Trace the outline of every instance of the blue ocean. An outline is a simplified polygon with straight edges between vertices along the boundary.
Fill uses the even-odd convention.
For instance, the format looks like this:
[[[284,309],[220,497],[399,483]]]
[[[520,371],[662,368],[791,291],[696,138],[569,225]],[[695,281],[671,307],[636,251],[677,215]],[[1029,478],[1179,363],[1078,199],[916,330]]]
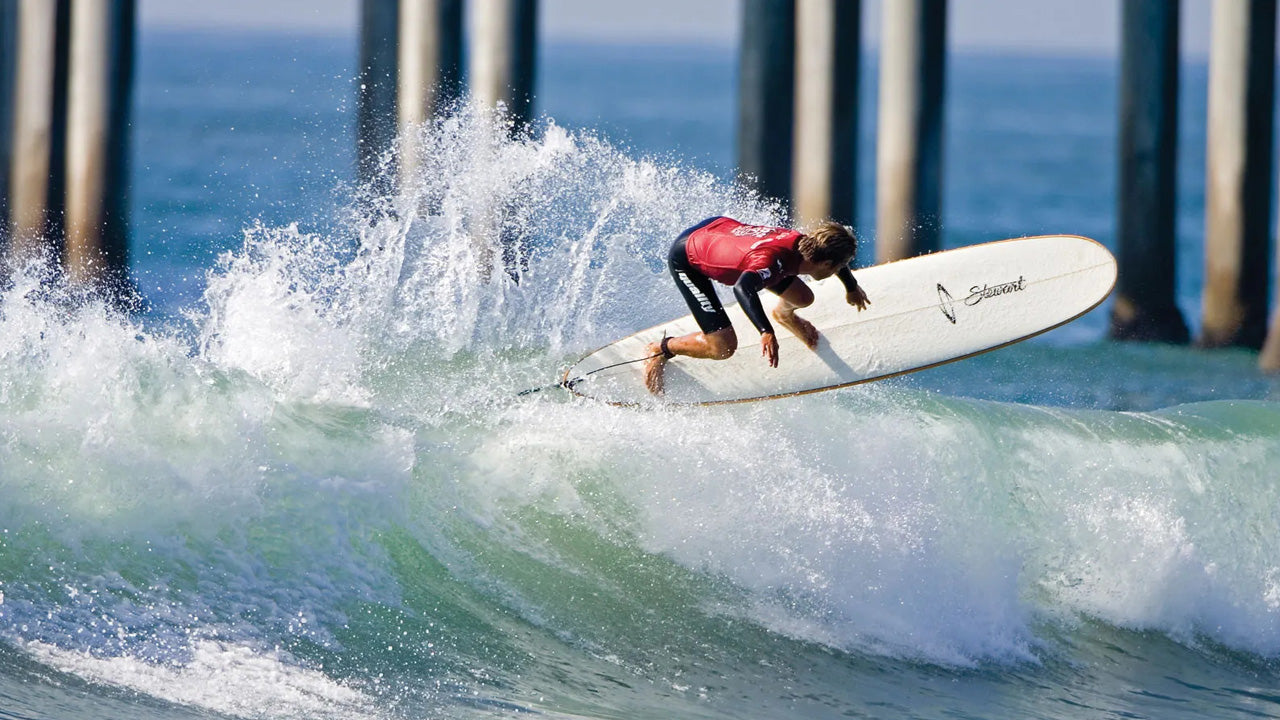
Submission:
[[[356,38],[144,32],[139,41],[132,152],[132,267],[143,309],[129,313],[64,286],[36,261],[0,289],[0,719],[71,718],[1166,718],[1280,718],[1280,389],[1249,353],[1106,341],[1108,306],[1027,343],[906,377],[801,398],[712,408],[619,409],[550,392],[520,397],[599,345],[686,312],[662,264],[673,235],[709,214],[785,223],[784,213],[733,182],[736,67],[732,48],[544,45],[534,130],[514,137],[489,115],[466,108],[417,130],[427,161],[390,196],[372,194],[355,180]],[[1114,247],[1118,64],[1115,60],[955,54],[948,67],[942,236],[948,247],[1035,233],[1083,234]],[[1202,259],[1206,66],[1190,58],[1182,70],[1178,300],[1193,330],[1198,325]],[[864,258],[874,257],[875,58],[863,65],[858,227]],[[498,238],[516,239],[516,258],[504,257]]]

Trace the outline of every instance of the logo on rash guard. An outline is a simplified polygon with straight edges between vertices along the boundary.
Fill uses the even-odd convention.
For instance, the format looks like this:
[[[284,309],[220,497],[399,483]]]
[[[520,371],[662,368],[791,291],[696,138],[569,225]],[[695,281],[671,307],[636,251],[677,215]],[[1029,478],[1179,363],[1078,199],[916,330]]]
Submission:
[[[733,228],[729,231],[731,235],[740,236],[748,236],[760,238],[764,238],[777,231],[775,227],[742,225]]]
[[[715,312],[715,308],[707,297],[688,277],[684,272],[677,273],[680,280],[698,301],[701,309],[707,312]]]

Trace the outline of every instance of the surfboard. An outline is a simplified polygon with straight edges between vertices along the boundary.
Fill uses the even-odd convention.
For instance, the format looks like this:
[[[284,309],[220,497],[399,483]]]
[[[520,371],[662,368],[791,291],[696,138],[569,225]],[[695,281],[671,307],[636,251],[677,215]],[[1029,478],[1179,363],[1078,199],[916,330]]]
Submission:
[[[842,284],[835,277],[818,282],[804,278],[816,294],[813,305],[797,312],[816,326],[822,336],[815,352],[785,329],[778,326],[779,366],[772,369],[760,354],[758,333],[736,303],[724,306],[739,337],[739,350],[729,359],[717,361],[676,356],[666,364],[664,394],[657,399],[644,387],[643,369],[647,346],[666,336],[680,336],[699,330],[691,314],[644,330],[590,353],[567,370],[561,383],[575,394],[615,404],[722,404],[793,396],[889,378],[955,361],[1015,343],[1071,322],[1098,306],[1112,291],[1118,274],[1115,258],[1104,246],[1090,238],[1071,235],[1047,235],[988,242],[860,269],[855,275],[872,303],[862,312],[847,304]],[[767,311],[777,302],[771,292],[760,293]]]

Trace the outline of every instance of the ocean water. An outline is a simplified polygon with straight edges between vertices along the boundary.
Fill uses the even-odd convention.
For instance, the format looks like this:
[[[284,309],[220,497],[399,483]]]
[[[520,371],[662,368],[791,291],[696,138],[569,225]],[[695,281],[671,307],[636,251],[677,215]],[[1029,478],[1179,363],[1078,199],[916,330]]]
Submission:
[[[518,397],[602,342],[684,312],[660,261],[673,234],[710,213],[780,223],[781,212],[732,183],[733,59],[729,49],[550,46],[544,56],[538,128],[514,139],[493,119],[466,108],[419,131],[430,151],[421,172],[395,196],[370,198],[353,182],[354,39],[144,35],[140,47],[134,165],[134,273],[147,310],[129,316],[63,286],[36,262],[0,290],[0,718],[1105,718],[1280,718],[1280,409],[1275,381],[1256,372],[1252,353],[1105,342],[1106,307],[1037,340],[914,376],[790,400],[718,408],[617,409],[550,393]],[[1113,244],[1115,69],[1109,60],[959,56],[951,66],[943,230],[948,246],[1034,233],[1081,233]],[[1198,308],[1204,68],[1191,63],[1185,76],[1178,299],[1194,327]],[[860,229],[870,254],[871,109],[864,107]]]

